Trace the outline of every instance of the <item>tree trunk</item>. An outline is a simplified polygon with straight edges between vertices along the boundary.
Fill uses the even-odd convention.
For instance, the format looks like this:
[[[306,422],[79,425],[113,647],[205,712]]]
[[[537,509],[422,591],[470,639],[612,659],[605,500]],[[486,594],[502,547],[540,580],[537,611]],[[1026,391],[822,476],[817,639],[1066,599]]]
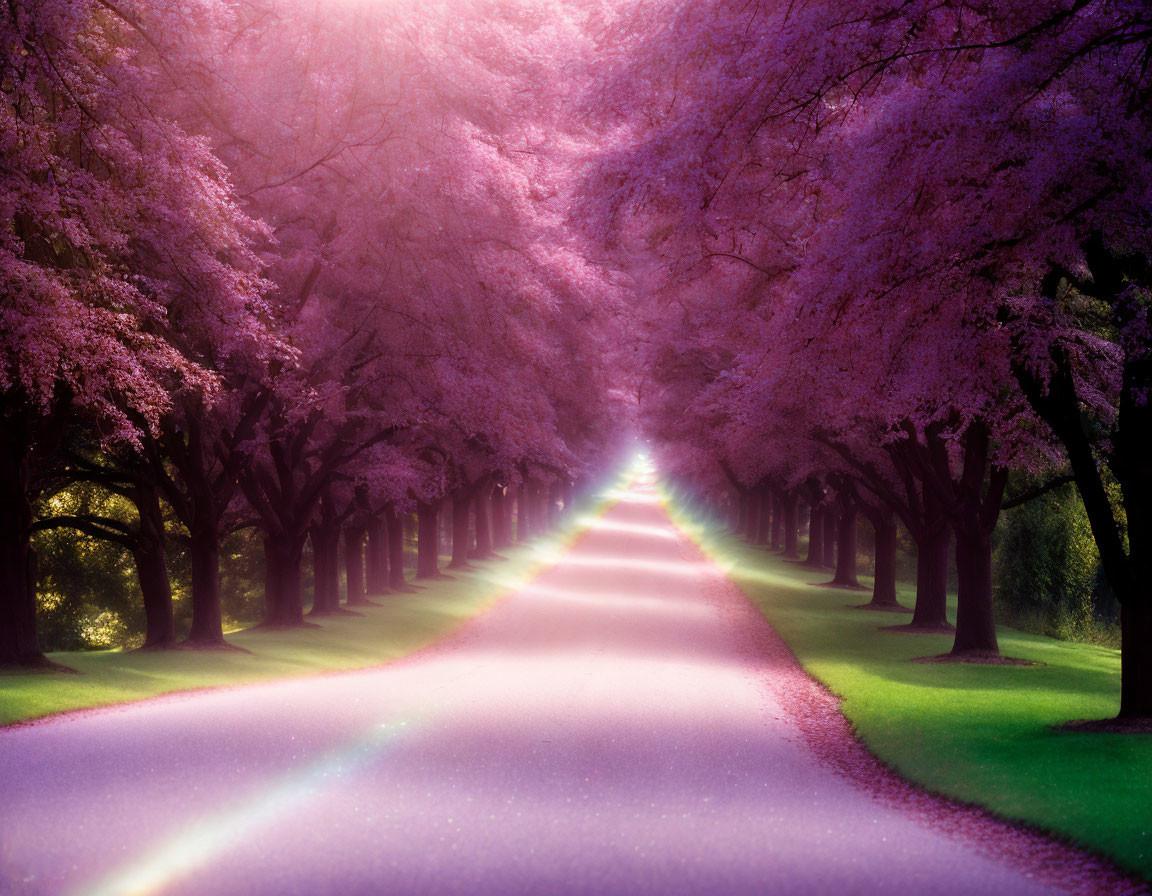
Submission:
[[[961,655],[966,653],[999,654],[994,619],[990,536],[981,529],[975,530],[959,526],[956,530],[956,553],[958,580],[957,619],[952,654]]]
[[[339,611],[339,527],[318,524],[310,527],[310,539],[313,551],[313,602],[310,615],[331,615]]]
[[[541,484],[537,488],[535,492],[536,507],[535,526],[535,531],[540,534],[546,534],[550,531],[552,520],[550,496],[550,486]]]
[[[1007,471],[990,463],[991,440],[986,426],[978,421],[970,424],[964,434],[964,457],[962,473],[958,480],[951,477],[951,468],[941,451],[933,455],[937,477],[951,482],[955,498],[951,505],[953,529],[955,535],[958,579],[956,634],[952,654],[999,655],[994,619],[991,542],[1007,480]]]
[[[189,554],[191,579],[192,623],[185,643],[195,646],[220,646],[225,644],[222,628],[222,613],[219,570],[219,538],[216,521],[211,520],[190,533]]]
[[[492,491],[492,485],[486,482],[477,491],[473,500],[473,506],[475,517],[476,544],[474,555],[477,559],[489,559],[494,555],[490,510],[490,495]]]
[[[22,426],[0,417],[0,495],[0,666],[19,665],[41,665],[47,662],[39,648],[36,627],[36,554],[31,544],[30,534],[32,515],[28,494],[29,478],[28,455],[30,449]]]
[[[837,546],[837,560],[836,571],[832,584],[843,587],[859,588],[857,569],[857,510],[849,501],[840,507]]]
[[[174,646],[176,640],[171,587],[163,547],[150,542],[142,542],[132,551],[137,574],[145,613],[146,629],[143,649],[161,649]]]
[[[164,426],[163,450],[154,452],[153,462],[158,483],[169,482],[169,503],[179,514],[189,533],[189,554],[191,586],[192,621],[185,644],[194,647],[220,648],[228,646],[223,637],[219,563],[219,548],[224,516],[236,490],[240,468],[235,468],[229,476],[213,480],[213,451],[202,431],[198,415],[191,414],[183,427]],[[170,476],[165,463],[169,461],[183,483],[182,489]]]
[[[1121,606],[1121,695],[1120,718],[1152,718],[1152,600],[1134,601],[1130,600]]]
[[[879,609],[902,609],[897,600],[896,593],[896,573],[897,525],[892,512],[879,514],[874,520],[875,540],[875,560],[874,583],[871,601],[867,606]]]
[[[758,546],[768,546],[770,541],[773,523],[772,514],[773,499],[771,495],[766,489],[762,489],[760,493],[760,509],[759,536],[757,542]]]
[[[947,588],[949,548],[951,539],[951,529],[946,523],[939,521],[917,537],[917,584],[913,618],[910,624],[913,628],[937,629],[950,626],[947,620]]]
[[[746,539],[749,545],[754,545],[759,542],[761,512],[760,507],[761,497],[757,491],[753,490],[749,492],[748,501]]]
[[[394,590],[407,590],[404,571],[404,518],[396,512],[394,508],[388,506],[383,513],[383,518],[387,531],[389,578],[389,586]]]
[[[823,566],[832,568],[836,568],[836,548],[838,524],[838,518],[836,513],[829,511],[823,515],[824,532],[823,539]]]
[[[265,617],[262,625],[270,627],[289,627],[304,625],[302,575],[303,537],[266,536],[264,540],[266,573],[265,588]]]
[[[745,536],[747,529],[747,524],[749,513],[749,496],[745,493],[741,492],[737,494],[736,509],[736,519],[734,529],[734,534],[738,536]]]
[[[362,557],[364,564],[364,573],[365,593],[382,593],[382,574],[386,580],[386,569],[381,571],[380,564],[379,542],[382,532],[382,524],[379,519],[372,519],[365,528],[361,546]]]
[[[783,505],[779,497],[774,494],[772,498],[773,513],[771,537],[771,542],[770,546],[772,550],[781,550],[784,525],[784,514]]]
[[[387,520],[383,518],[372,519],[366,531],[367,541],[362,538],[366,530],[361,530],[361,539],[360,548],[363,553],[365,570],[364,589],[366,595],[385,594],[389,589],[389,536]]]
[[[781,500],[783,507],[784,522],[783,526],[784,548],[783,556],[790,559],[799,559],[798,542],[798,498],[792,494],[785,493]]]
[[[465,570],[471,568],[468,561],[471,545],[470,495],[463,491],[457,491],[452,500],[452,534],[451,557],[448,568]]]
[[[529,535],[527,521],[526,506],[527,502],[526,485],[523,481],[515,491],[515,526],[514,535],[516,543],[522,543],[526,541]]]
[[[438,505],[418,502],[417,509],[418,526],[417,549],[417,578],[431,578],[439,575],[438,561],[439,543]]]
[[[811,509],[809,532],[808,554],[804,562],[805,566],[819,568],[823,566],[824,558],[824,519],[826,514],[830,512],[828,509],[815,506]]]
[[[505,493],[504,487],[496,486],[491,492],[492,543],[494,551],[510,547],[512,542],[508,515],[510,500]]]
[[[171,586],[166,563],[164,522],[157,490],[154,485],[139,484],[133,491],[133,500],[138,512],[141,527],[133,551],[133,555],[144,605],[146,625],[144,649],[159,649],[173,646],[176,640]]]
[[[367,597],[365,555],[365,528],[358,526],[347,526],[344,531],[344,557],[346,588],[346,606],[362,606],[371,604]],[[377,552],[386,557],[386,545],[383,538],[378,533],[375,544],[370,546],[370,551]],[[377,520],[372,524],[378,531],[384,528],[381,521]],[[377,562],[377,572],[379,575],[379,562]]]

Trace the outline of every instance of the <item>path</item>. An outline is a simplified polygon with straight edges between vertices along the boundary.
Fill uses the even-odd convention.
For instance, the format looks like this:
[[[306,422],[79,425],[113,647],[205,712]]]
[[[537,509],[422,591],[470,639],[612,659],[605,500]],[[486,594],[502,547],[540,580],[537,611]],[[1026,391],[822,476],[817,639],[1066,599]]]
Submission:
[[[0,732],[0,892],[73,895],[174,894],[352,896],[356,894],[1037,893],[1049,891],[996,856],[858,788],[814,756],[778,681],[787,658],[764,656],[749,629],[769,631],[697,551],[680,537],[648,486],[638,485],[536,581],[438,647],[378,670],[153,701]]]

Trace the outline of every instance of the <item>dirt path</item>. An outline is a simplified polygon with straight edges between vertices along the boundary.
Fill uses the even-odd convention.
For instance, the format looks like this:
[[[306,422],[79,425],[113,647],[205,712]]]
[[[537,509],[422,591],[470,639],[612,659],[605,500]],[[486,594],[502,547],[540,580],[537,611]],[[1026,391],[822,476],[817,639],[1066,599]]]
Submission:
[[[0,732],[0,892],[102,896],[141,894],[544,894],[568,893],[1023,894],[1051,892],[1052,880],[1065,877],[1082,891],[1104,883],[1091,865],[1067,867],[1062,849],[915,793],[877,768],[852,742],[832,704],[806,679],[764,621],[675,529],[649,487],[638,486],[536,581],[444,643],[380,670],[158,700]]]

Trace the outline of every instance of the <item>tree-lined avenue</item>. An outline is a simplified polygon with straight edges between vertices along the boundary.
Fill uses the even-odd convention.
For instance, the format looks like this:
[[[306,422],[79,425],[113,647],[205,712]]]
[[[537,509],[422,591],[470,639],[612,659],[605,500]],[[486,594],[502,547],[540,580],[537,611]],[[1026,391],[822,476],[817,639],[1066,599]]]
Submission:
[[[0,731],[0,828],[4,841],[0,885],[15,893],[124,896],[128,894],[573,893],[1050,893],[1001,849],[1042,841],[989,820],[984,839],[950,833],[949,806],[931,824],[841,778],[813,752],[796,698],[797,666],[766,624],[740,594],[671,523],[651,478],[640,478],[536,579],[438,645],[376,670],[149,701]]]

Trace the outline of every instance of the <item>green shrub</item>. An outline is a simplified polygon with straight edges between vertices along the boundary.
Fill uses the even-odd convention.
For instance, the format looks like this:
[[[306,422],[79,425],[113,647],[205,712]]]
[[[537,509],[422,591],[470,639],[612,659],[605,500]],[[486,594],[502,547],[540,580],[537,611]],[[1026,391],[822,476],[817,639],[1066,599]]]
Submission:
[[[1117,604],[1100,571],[1099,557],[1084,507],[1075,489],[1068,485],[1004,513],[997,531],[995,550],[995,596],[1000,619],[1021,629],[1064,639],[1100,643],[1118,643]]]
[[[53,529],[37,533],[34,538],[39,570],[37,627],[42,647],[47,651],[97,649],[132,645],[143,640],[144,617],[133,559],[121,546],[87,536],[70,529]],[[90,512],[130,522],[135,512],[125,499],[89,485],[75,485],[48,499],[48,514],[82,515]]]

